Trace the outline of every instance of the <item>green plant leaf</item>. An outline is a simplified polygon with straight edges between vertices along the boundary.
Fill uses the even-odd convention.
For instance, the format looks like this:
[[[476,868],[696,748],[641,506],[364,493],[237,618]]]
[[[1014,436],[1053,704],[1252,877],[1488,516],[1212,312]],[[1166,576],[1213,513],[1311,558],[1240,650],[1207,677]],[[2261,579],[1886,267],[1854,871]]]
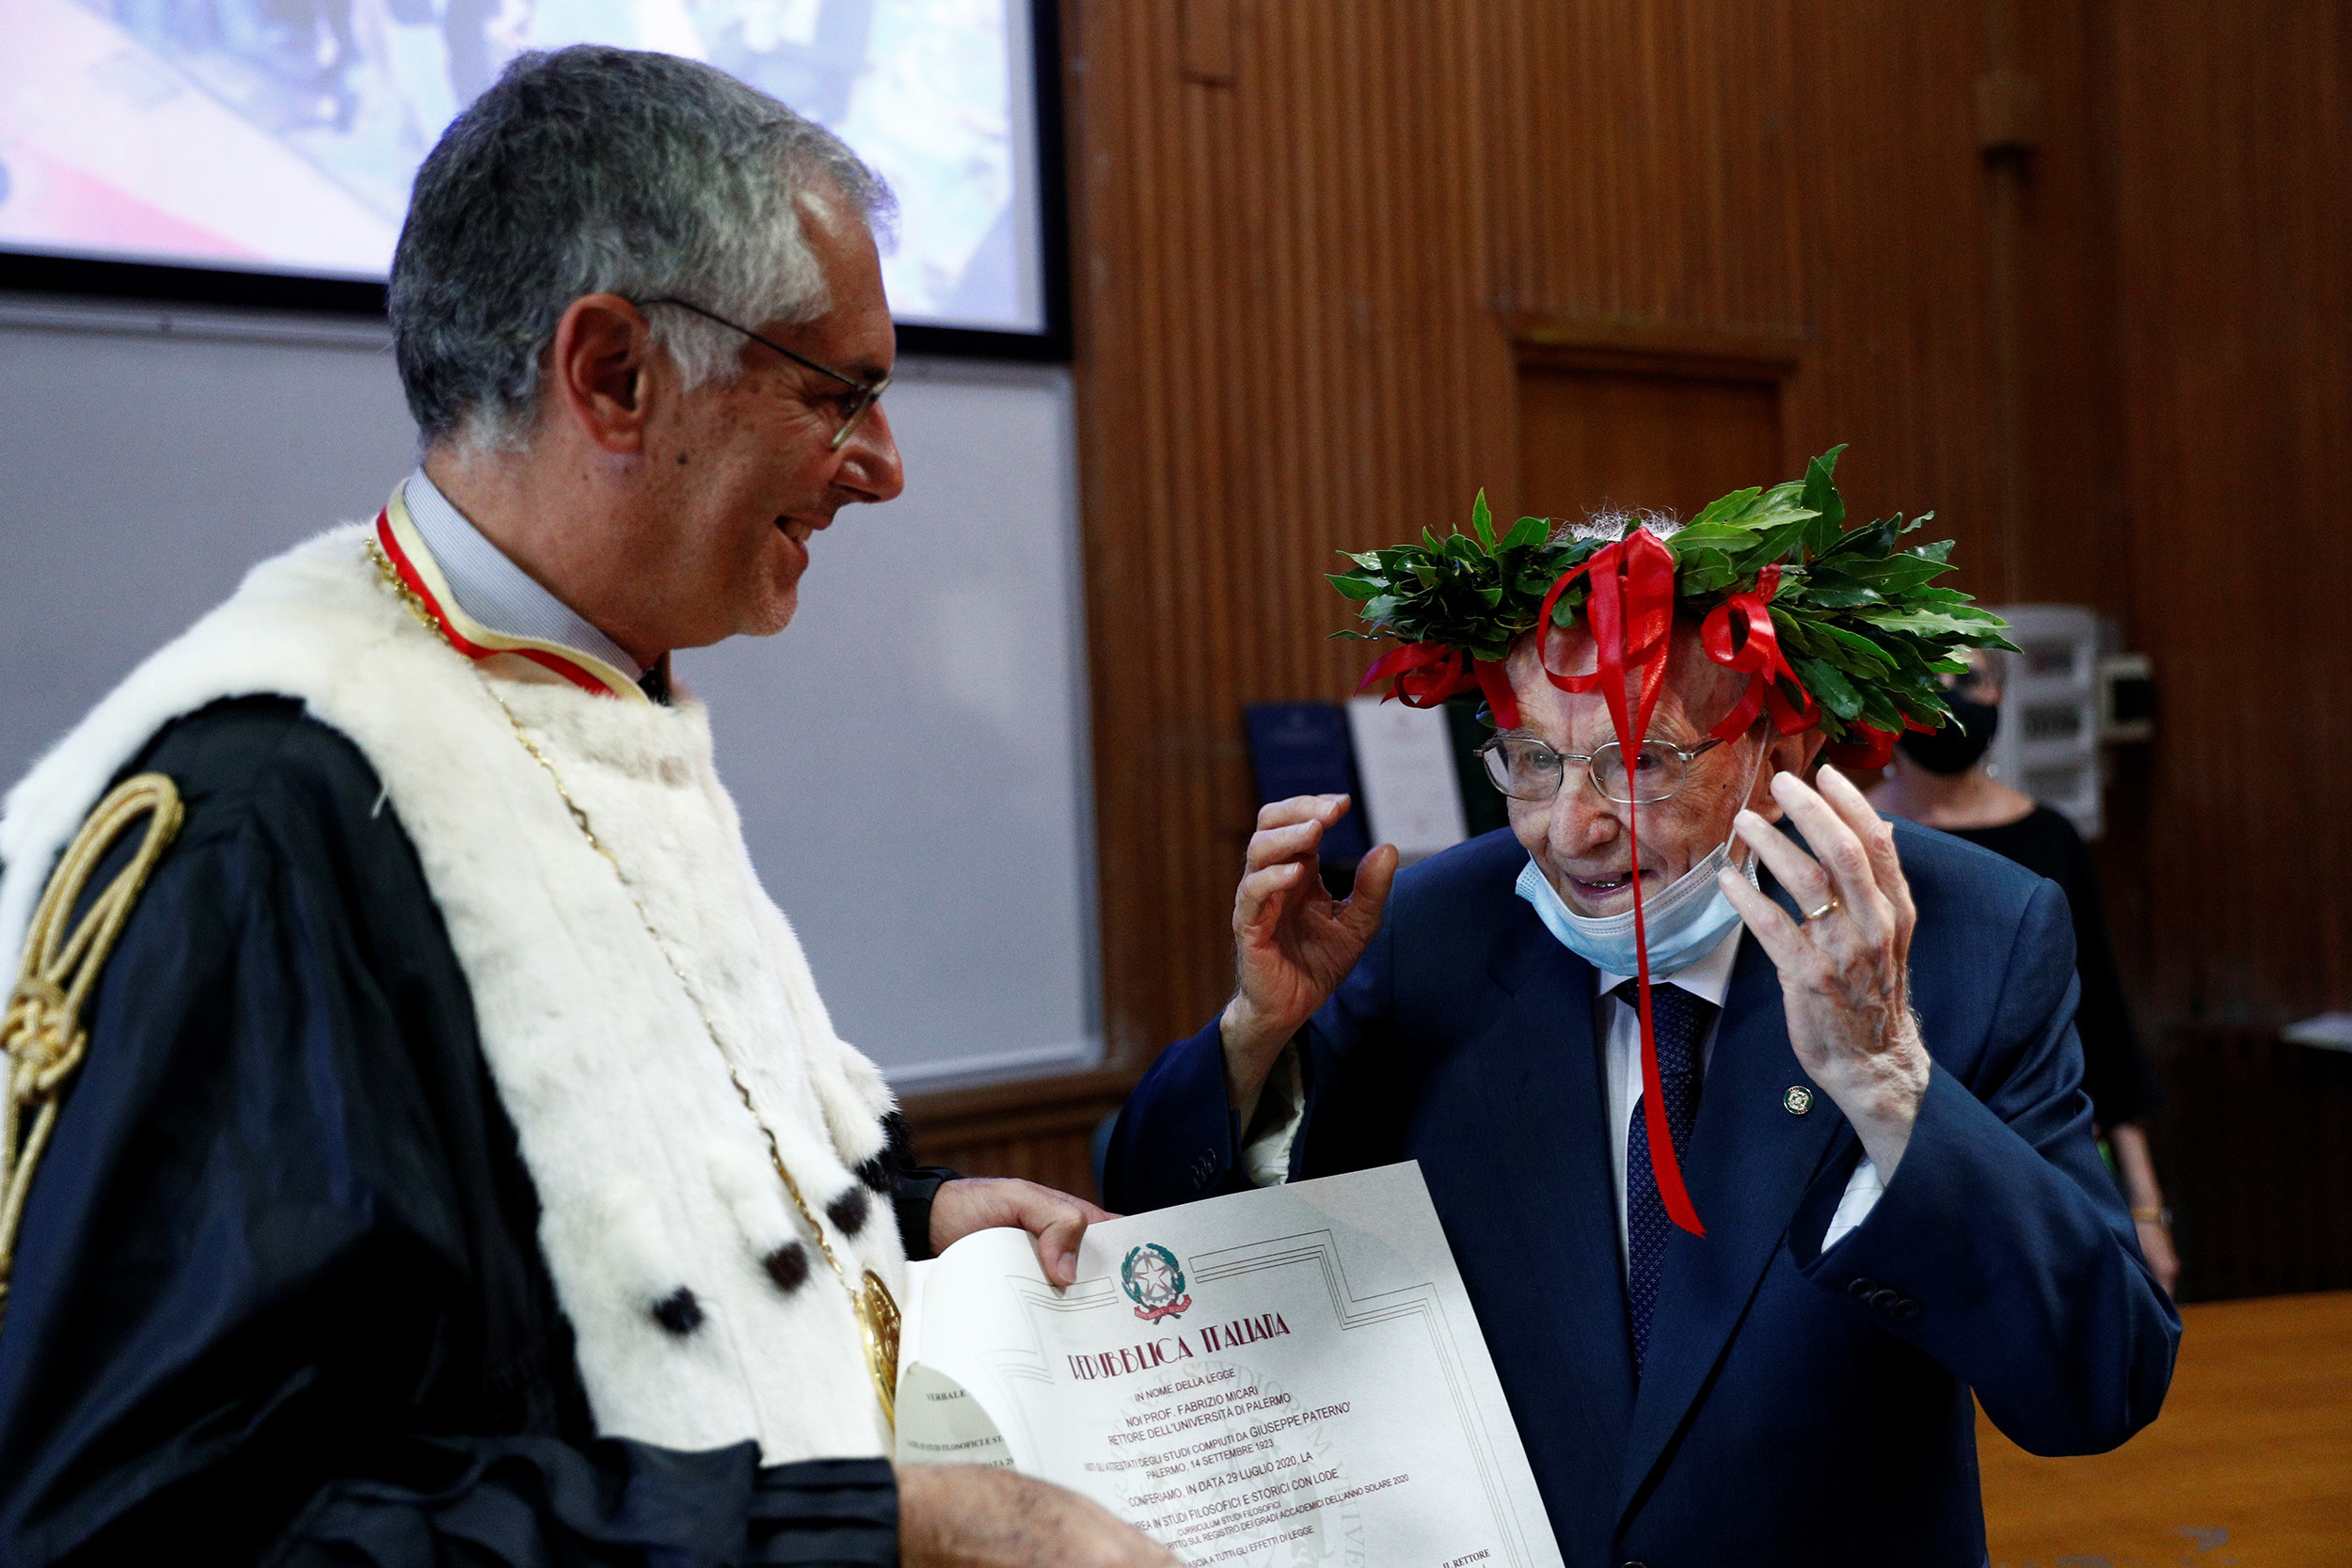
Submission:
[[[1843,673],[1823,660],[1801,656],[1790,660],[1800,679],[1820,704],[1841,720],[1851,721],[1860,716],[1864,701]]]
[[[1859,688],[1865,705],[1860,715],[1860,721],[1881,730],[1899,734],[1903,728],[1902,709],[1884,688],[1874,685]]]
[[[1534,516],[1522,516],[1518,520],[1502,542],[1502,549],[1520,548],[1543,544],[1549,531],[1548,518]]]
[[[1865,562],[1882,560],[1893,547],[1900,518],[1874,522],[1844,532],[1824,556],[1837,561],[1841,566],[1856,557]]]
[[[1760,564],[1789,558],[1792,552],[1803,549],[1808,518],[1801,518],[1775,524],[1763,531],[1751,555]]]
[[[1807,552],[1818,555],[1826,551],[1843,532],[1844,505],[1834,482],[1834,467],[1845,448],[1842,444],[1811,460],[1808,466],[1802,494],[1804,504],[1817,515],[1806,535]]]
[[[1687,597],[1722,592],[1735,586],[1740,579],[1740,574],[1722,557],[1712,554],[1700,557],[1700,562],[1685,568],[1677,576],[1677,596]]]
[[[1818,657],[1824,652],[1813,630],[1813,625],[1793,614],[1790,609],[1776,601],[1768,609],[1778,640],[1785,649],[1809,654]]]
[[[1945,611],[1922,609],[1874,609],[1856,611],[1856,618],[1883,628],[1904,631],[1930,638],[1973,635],[1979,628]]]
[[[1494,546],[1491,514],[1483,487],[1476,494],[1471,511],[1472,527],[1478,538],[1486,550],[1491,552]]]
[[[1746,510],[1762,493],[1760,488],[1751,487],[1727,494],[1708,504],[1691,521],[1691,529],[1702,528],[1742,515]]]
[[[1875,589],[1883,596],[1895,600],[1905,598],[1935,578],[1945,575],[1950,569],[1942,562],[1906,554],[1896,554],[1875,562],[1844,562],[1839,569],[1852,578]]]
[[[1891,673],[1898,668],[1895,657],[1871,639],[1827,622],[1816,623],[1818,630],[1828,640],[1852,658],[1860,660],[1866,666]]]

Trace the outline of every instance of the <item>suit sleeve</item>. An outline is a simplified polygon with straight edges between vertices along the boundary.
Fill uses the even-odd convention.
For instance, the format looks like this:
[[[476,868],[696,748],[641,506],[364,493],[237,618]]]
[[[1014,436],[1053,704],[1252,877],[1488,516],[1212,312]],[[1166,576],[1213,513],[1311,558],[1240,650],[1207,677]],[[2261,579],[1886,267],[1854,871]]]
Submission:
[[[1296,1042],[1305,1105],[1293,1141],[1292,1177],[1328,1175],[1392,1161],[1400,1098],[1375,1064],[1391,1051],[1393,1038],[1391,956],[1401,900],[1392,895],[1386,918],[1356,966],[1309,1022]],[[1197,1035],[1168,1047],[1132,1091],[1116,1125],[1105,1162],[1105,1205],[1116,1212],[1138,1212],[1251,1188],[1243,1157],[1244,1131],[1230,1102],[1218,1023],[1214,1021]]]
[[[911,1260],[928,1259],[935,1256],[930,1242],[931,1210],[940,1187],[961,1175],[952,1168],[916,1165],[913,1151],[911,1126],[902,1113],[894,1109],[884,1119],[887,1141],[883,1149],[858,1173],[868,1187],[886,1194],[892,1200],[904,1251]]]
[[[2073,1018],[2075,986],[2066,898],[2047,880],[2031,895],[2010,954],[1991,1041],[1966,1082],[1936,1065],[1908,1145],[1875,1210],[1834,1248],[1809,1256],[1802,1236],[1820,1237],[1836,1177],[1827,1173],[1802,1208],[1790,1240],[1801,1268],[1886,1329],[1918,1345],[1973,1387],[1994,1425],[2026,1450],[2050,1456],[2111,1450],[2156,1416],[2168,1387],[2180,1331],[2179,1315],[2140,1258],[2126,1208],[2095,1150]]]
[[[457,1026],[362,934],[389,906],[425,896],[351,847],[369,809],[340,813],[331,780],[304,775],[261,799],[191,800],[187,823],[128,925],[101,987],[88,1053],[31,1190],[0,1338],[0,1561],[24,1568],[180,1560],[321,1564],[895,1563],[897,1497],[890,1466],[879,1458],[760,1468],[755,1445],[688,1454],[621,1441],[569,1440],[489,1419],[484,1386],[504,1378],[576,1388],[568,1334],[501,1359],[491,1301],[521,1265],[484,1243],[482,1134],[451,1117],[445,1061],[480,1061],[470,1043],[453,1055],[435,1033]]]

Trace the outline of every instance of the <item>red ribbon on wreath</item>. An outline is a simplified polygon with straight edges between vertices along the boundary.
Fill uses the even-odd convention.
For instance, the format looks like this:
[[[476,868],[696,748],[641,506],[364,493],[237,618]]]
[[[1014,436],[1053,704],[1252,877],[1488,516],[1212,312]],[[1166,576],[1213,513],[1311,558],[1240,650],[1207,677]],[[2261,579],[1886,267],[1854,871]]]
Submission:
[[[1360,691],[1386,678],[1392,684],[1384,700],[1394,698],[1411,708],[1438,707],[1454,695],[1474,691],[1483,695],[1499,729],[1516,728],[1520,721],[1516,702],[1500,662],[1476,658],[1456,648],[1424,641],[1393,648],[1375,661],[1359,684]]]
[[[1882,768],[1889,765],[1900,733],[1886,731],[1864,722],[1857,721],[1851,727],[1859,737],[1830,744],[1824,751],[1825,760],[1844,769]],[[1933,733],[1935,726],[1927,725],[1906,715],[1903,732]]]
[[[1672,641],[1675,599],[1673,554],[1656,535],[1638,528],[1557,579],[1546,595],[1536,622],[1538,658],[1547,678],[1558,689],[1578,694],[1600,687],[1623,756],[1636,756],[1662,687]],[[1665,1210],[1677,1225],[1697,1237],[1706,1235],[1684,1184],[1667,1123],[1655,1041],[1638,837],[1638,806],[1628,803],[1627,816],[1638,959],[1638,1013],[1642,1049],[1643,1100],[1653,1172]],[[1558,598],[1581,578],[1588,582],[1586,615],[1597,651],[1595,671],[1564,676],[1550,669],[1543,646]],[[1628,671],[1638,673],[1639,691],[1629,708]]]
[[[1779,585],[1781,566],[1772,562],[1762,569],[1754,591],[1734,594],[1708,614],[1701,626],[1702,646],[1717,664],[1751,675],[1740,701],[1708,735],[1725,743],[1738,739],[1768,710],[1781,735],[1796,734],[1819,722],[1819,707],[1783,655],[1768,607]],[[1784,680],[1803,702],[1792,702],[1781,687]]]

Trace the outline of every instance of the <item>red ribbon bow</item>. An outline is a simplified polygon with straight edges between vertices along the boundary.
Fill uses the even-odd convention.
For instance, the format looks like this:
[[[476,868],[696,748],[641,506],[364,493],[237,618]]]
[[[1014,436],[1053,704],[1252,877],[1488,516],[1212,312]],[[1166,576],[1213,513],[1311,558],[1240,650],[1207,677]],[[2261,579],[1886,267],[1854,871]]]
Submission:
[[[1740,701],[1710,733],[1711,737],[1727,743],[1740,737],[1768,708],[1780,734],[1793,735],[1819,722],[1819,708],[1780,649],[1768,604],[1777,592],[1782,568],[1775,562],[1761,569],[1755,590],[1732,594],[1706,617],[1701,628],[1702,646],[1717,664],[1751,675]],[[1793,703],[1780,687],[1782,679],[1795,689],[1803,704]]]
[[[1413,708],[1440,706],[1451,696],[1474,690],[1482,693],[1499,728],[1514,728],[1520,722],[1515,698],[1499,662],[1475,658],[1461,650],[1434,642],[1424,641],[1395,647],[1375,661],[1359,684],[1359,691],[1388,678],[1393,682],[1384,700],[1391,697]]]

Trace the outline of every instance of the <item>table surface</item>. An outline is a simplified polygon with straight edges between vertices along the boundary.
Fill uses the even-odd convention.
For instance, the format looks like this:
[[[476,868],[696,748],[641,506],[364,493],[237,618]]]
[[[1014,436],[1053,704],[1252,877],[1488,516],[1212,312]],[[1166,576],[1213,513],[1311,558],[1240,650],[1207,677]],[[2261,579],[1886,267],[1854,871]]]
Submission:
[[[2050,1460],[2028,1455],[2001,1436],[1979,1412],[1979,1452],[1992,1560],[1995,1568],[2339,1568],[2352,1563],[2352,1292],[2330,1292],[2187,1306],[2176,1374],[2160,1418],[2114,1453]]]

